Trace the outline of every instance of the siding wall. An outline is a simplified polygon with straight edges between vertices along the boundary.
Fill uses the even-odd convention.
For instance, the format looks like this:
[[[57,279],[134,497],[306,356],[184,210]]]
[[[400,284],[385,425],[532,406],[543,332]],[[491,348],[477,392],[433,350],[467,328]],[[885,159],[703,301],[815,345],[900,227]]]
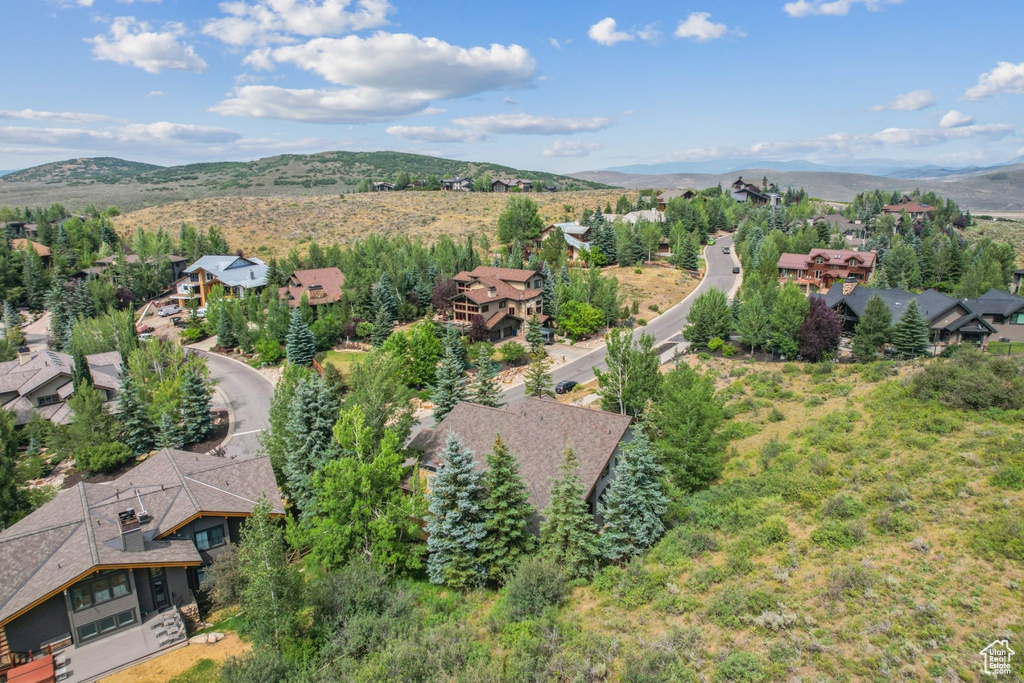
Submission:
[[[71,633],[71,628],[63,594],[57,594],[26,614],[5,625],[10,650],[14,652],[38,652],[41,644]]]
[[[633,430],[630,426],[626,431],[611,457],[609,461],[608,473],[599,479],[595,485],[593,490],[587,500],[591,507],[591,510],[596,513],[597,509],[597,504],[605,490],[615,477],[615,468],[623,445],[630,442],[633,438]]]
[[[137,618],[139,614],[139,607],[137,589],[133,572],[127,572],[131,590],[130,594],[78,612],[73,612],[71,607],[70,588],[65,593],[65,604],[67,613],[70,617],[71,626],[77,640],[77,631],[78,627],[121,612],[130,609],[135,609]],[[89,583],[98,576],[94,574],[89,578],[80,583]]]
[[[194,542],[196,532],[216,527],[223,527],[225,544],[199,552],[204,564],[210,564],[218,556],[230,551],[229,541],[229,531],[226,518],[222,517],[201,517],[183,527],[173,534],[173,538],[190,540]]]

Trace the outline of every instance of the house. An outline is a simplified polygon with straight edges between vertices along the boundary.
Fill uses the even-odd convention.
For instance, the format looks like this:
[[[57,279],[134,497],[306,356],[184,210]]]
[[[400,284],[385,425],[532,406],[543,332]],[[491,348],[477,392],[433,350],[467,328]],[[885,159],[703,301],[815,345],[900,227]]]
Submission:
[[[137,254],[116,254],[96,259],[92,267],[79,272],[89,274],[98,274],[113,266],[122,264],[139,264],[140,258]],[[172,254],[165,257],[171,268],[171,280],[175,281],[183,277],[187,264],[187,259],[182,256]],[[144,263],[152,265],[154,261],[153,257],[147,257]]]
[[[393,184],[388,182],[373,182],[373,190],[376,192],[384,192],[395,191],[397,187]]]
[[[577,260],[582,250],[590,248],[591,228],[574,221],[552,224],[543,229],[541,233],[541,241],[548,239],[553,235],[557,234],[557,230],[561,229],[563,236],[568,248],[567,255],[570,260]]]
[[[1010,288],[1011,293],[1020,295],[1020,293],[1024,292],[1024,269],[1020,269],[1014,272]]]
[[[571,447],[580,461],[578,472],[592,514],[612,479],[621,446],[632,439],[631,417],[564,404],[545,399],[527,398],[501,408],[491,408],[461,401],[435,428],[422,431],[410,442],[409,448],[423,453],[418,460],[421,474],[429,481],[441,465],[441,457],[448,434],[453,433],[461,437],[464,447],[473,452],[479,470],[486,469],[486,458],[499,434],[519,464],[519,470],[529,492],[531,502],[540,512],[549,504],[551,479],[560,476],[559,468],[566,450]]]
[[[4,224],[4,229],[7,235],[12,238],[19,238],[36,239],[38,236],[38,226],[34,223],[26,223],[22,221],[11,221]]]
[[[542,322],[548,319],[543,312],[542,290],[543,278],[537,270],[517,269],[479,266],[472,271],[459,272],[454,278],[458,292],[452,299],[453,317],[457,324],[469,326],[477,314],[483,318],[491,342],[518,335],[524,323],[536,314]]]
[[[165,449],[109,483],[77,483],[0,534],[0,671],[36,653],[63,649],[69,653],[76,680],[91,680],[130,661],[180,641],[184,636],[181,619],[198,623],[199,615],[195,594],[203,582],[205,567],[239,540],[239,528],[262,496],[271,504],[274,515],[285,514],[269,459],[229,460],[220,457]]]
[[[913,221],[921,220],[926,216],[930,217],[934,214],[935,208],[929,205],[911,201],[909,197],[904,196],[900,204],[889,204],[882,207],[883,213],[896,215],[898,218],[904,211],[908,213]]]
[[[657,210],[664,213],[669,202],[673,199],[680,197],[687,200],[692,199],[698,195],[697,190],[686,188],[685,189],[669,190],[657,196]]]
[[[473,190],[473,181],[471,178],[458,176],[451,178],[441,180],[441,189],[445,191],[460,191],[469,192]]]
[[[74,361],[71,355],[46,350],[35,352],[23,351],[17,359],[0,363],[0,406],[14,413],[17,426],[26,424],[35,412],[57,424],[66,423],[71,417],[67,402],[74,391],[72,380]],[[85,356],[95,385],[106,402],[116,400],[120,386],[121,357],[116,351]]]
[[[330,267],[317,269],[297,270],[292,273],[286,286],[279,288],[279,294],[289,307],[298,307],[303,296],[307,297],[309,305],[316,306],[336,303],[341,299],[345,276],[337,267]]]
[[[807,292],[830,288],[834,282],[841,282],[851,278],[858,282],[867,282],[876,265],[876,251],[863,252],[846,250],[813,248],[808,255],[789,253],[782,253],[777,263],[780,281],[792,280]]]
[[[877,294],[890,310],[893,323],[897,322],[912,300],[916,300],[922,317],[928,322],[931,331],[930,338],[933,343],[983,343],[996,331],[993,326],[968,307],[966,303],[931,289],[919,294],[911,293],[898,288],[884,289],[862,286],[855,282],[835,282],[822,296],[829,307],[834,309],[840,314],[845,332],[852,334],[870,299]]]
[[[762,189],[755,185],[745,182],[741,175],[732,185],[730,191],[730,195],[736,202],[750,202],[756,206],[762,206],[769,205],[773,198],[769,197],[767,178],[763,179]]]
[[[52,259],[52,252],[50,248],[38,242],[25,238],[16,238],[11,240],[12,248],[16,250],[25,250],[31,247],[39,256],[44,267],[49,265]]]
[[[227,297],[244,298],[247,294],[259,292],[265,285],[268,267],[262,260],[238,255],[205,255],[183,271],[186,275],[174,283],[177,292],[170,297],[185,302],[198,299],[200,306],[205,306],[211,290],[216,285],[223,287]]]
[[[516,188],[522,192],[532,192],[532,182],[524,179],[494,179],[491,184],[491,191],[501,193],[512,192]]]
[[[1024,342],[1024,298],[996,289],[992,289],[975,299],[969,299],[964,302],[971,312],[979,316],[993,328],[992,340],[1018,342]]]

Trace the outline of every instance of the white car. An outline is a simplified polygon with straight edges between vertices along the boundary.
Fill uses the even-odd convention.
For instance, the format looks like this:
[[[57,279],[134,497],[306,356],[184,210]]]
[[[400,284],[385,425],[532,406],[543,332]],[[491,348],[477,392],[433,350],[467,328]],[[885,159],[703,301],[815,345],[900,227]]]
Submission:
[[[206,318],[207,308],[204,306],[196,309],[195,312],[196,316],[202,318]]]
[[[180,306],[176,305],[170,305],[159,308],[157,312],[160,317],[166,317],[179,314],[183,310]]]

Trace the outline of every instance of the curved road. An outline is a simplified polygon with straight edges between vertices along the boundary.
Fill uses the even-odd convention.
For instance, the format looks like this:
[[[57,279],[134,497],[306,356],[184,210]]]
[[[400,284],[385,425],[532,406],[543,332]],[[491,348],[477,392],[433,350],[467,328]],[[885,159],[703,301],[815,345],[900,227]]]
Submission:
[[[716,244],[707,246],[704,253],[707,266],[706,275],[696,289],[682,301],[653,320],[647,325],[634,330],[633,335],[636,340],[645,332],[654,336],[655,348],[669,341],[684,342],[681,332],[694,299],[712,287],[720,288],[731,298],[739,284],[742,276],[732,272],[732,268],[740,264],[734,253],[722,254],[722,247],[734,245],[732,235],[717,240]],[[577,359],[554,369],[551,374],[554,383],[569,380],[582,384],[595,380],[594,369],[606,370],[606,347],[602,346]],[[507,403],[513,402],[525,397],[525,385],[519,384],[502,393]]]
[[[212,379],[218,380],[217,392],[229,410],[230,420],[230,431],[223,445],[228,457],[242,459],[255,457],[259,450],[259,433],[269,428],[269,412],[275,386],[265,376],[241,362],[217,354],[194,349],[206,356]]]

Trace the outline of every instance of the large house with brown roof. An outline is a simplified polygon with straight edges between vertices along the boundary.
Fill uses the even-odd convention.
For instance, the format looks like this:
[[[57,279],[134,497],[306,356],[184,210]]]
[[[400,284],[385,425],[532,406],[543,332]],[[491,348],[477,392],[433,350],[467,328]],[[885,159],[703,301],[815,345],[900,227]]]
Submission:
[[[571,447],[579,460],[578,475],[583,485],[592,512],[596,512],[598,503],[612,479],[621,446],[632,439],[631,417],[564,404],[545,399],[528,398],[502,408],[492,408],[464,402],[458,404],[435,429],[421,431],[409,444],[409,448],[423,453],[419,458],[420,473],[429,480],[441,465],[441,456],[449,432],[458,435],[466,448],[473,452],[479,470],[486,469],[486,455],[492,451],[496,437],[500,435],[519,464],[520,473],[529,491],[531,503],[541,512],[549,503],[551,480],[560,476],[559,468],[566,450]]]
[[[687,188],[685,189],[668,190],[657,196],[657,210],[663,213],[666,211],[668,203],[673,199],[681,197],[688,200],[692,199],[698,195],[697,190]]]
[[[916,221],[934,213],[935,208],[929,205],[917,202],[911,201],[909,197],[904,196],[901,203],[884,205],[882,208],[883,213],[899,216],[904,212],[908,213],[913,221]]]
[[[810,292],[827,289],[835,282],[843,282],[849,279],[859,283],[867,282],[875,268],[877,253],[872,251],[865,252],[835,249],[820,248],[811,250],[809,254],[782,253],[778,261],[779,278],[783,283],[789,280],[793,281],[806,291]]]
[[[454,278],[458,292],[452,299],[452,315],[456,323],[465,326],[471,325],[475,316],[482,316],[491,342],[518,335],[524,322],[536,314],[543,320],[547,319],[543,311],[542,293],[543,277],[535,270],[479,266],[473,270],[460,272]]]
[[[0,670],[22,663],[34,654],[62,650],[70,654],[70,668],[77,680],[88,680],[137,658],[181,641],[185,634],[179,614],[190,620],[198,619],[195,594],[203,579],[203,568],[238,541],[241,522],[250,515],[260,497],[265,497],[277,515],[285,514],[269,459],[263,458],[238,461],[207,455],[165,449],[110,483],[81,483],[58,493],[56,497],[0,534]]]
[[[11,240],[11,244],[13,249],[24,251],[31,247],[39,256],[43,266],[48,266],[52,258],[52,252],[50,248],[38,242],[25,238],[16,238]]]
[[[317,269],[295,270],[289,278],[286,286],[279,288],[279,294],[289,307],[299,307],[303,296],[307,297],[308,304],[313,307],[336,303],[341,299],[345,277],[338,267],[329,267]]]
[[[17,359],[0,363],[0,406],[13,412],[18,426],[28,422],[34,412],[55,423],[66,423],[71,416],[67,402],[74,390],[72,379],[74,361],[71,355],[46,350],[32,353],[22,353]],[[86,357],[95,387],[107,402],[117,399],[120,382],[121,357],[116,351],[90,355]]]

